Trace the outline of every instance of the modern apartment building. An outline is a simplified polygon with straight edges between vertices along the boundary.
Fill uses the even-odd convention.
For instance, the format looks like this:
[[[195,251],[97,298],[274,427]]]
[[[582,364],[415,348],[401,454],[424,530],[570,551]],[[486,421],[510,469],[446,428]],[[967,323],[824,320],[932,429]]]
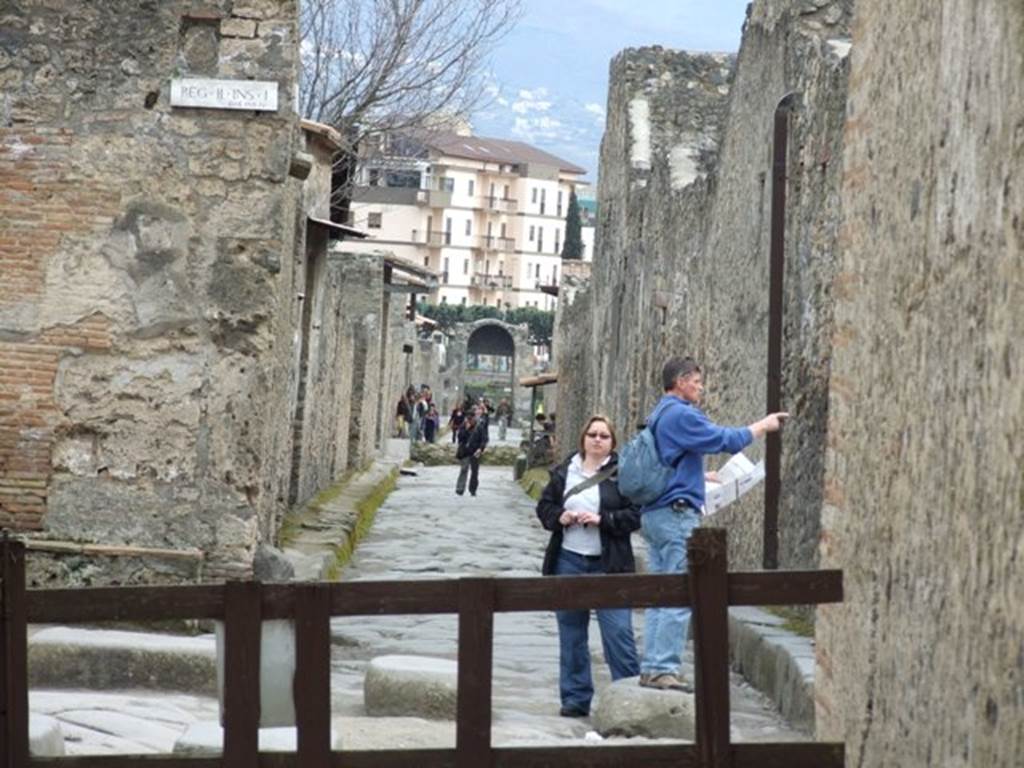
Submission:
[[[429,300],[444,303],[478,304],[511,308],[529,306],[553,310],[556,299],[541,288],[558,286],[567,209],[571,190],[582,183],[584,169],[525,143],[459,134],[436,132],[389,137],[382,150],[361,162],[351,204],[351,223],[370,233],[371,238],[352,247],[363,249],[386,249],[441,273],[440,291]]]

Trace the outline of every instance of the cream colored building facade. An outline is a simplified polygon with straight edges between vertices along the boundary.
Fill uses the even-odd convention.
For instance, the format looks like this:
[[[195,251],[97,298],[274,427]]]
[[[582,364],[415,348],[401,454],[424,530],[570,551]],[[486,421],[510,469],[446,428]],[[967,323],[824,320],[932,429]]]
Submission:
[[[428,300],[441,303],[498,306],[503,309],[530,306],[553,311],[557,299],[540,288],[558,286],[567,210],[572,189],[582,183],[584,169],[524,143],[449,133],[435,133],[389,142],[388,151],[362,164],[352,198],[350,223],[369,233],[371,237],[355,246],[365,250],[384,249],[436,271],[442,276],[438,293]]]

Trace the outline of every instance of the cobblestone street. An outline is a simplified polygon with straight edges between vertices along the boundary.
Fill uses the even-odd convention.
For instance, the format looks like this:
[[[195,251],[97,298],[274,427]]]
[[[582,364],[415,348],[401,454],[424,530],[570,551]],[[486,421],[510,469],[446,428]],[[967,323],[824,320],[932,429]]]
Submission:
[[[342,575],[342,581],[449,578],[486,575],[514,577],[539,575],[542,556],[548,536],[535,518],[532,500],[512,481],[510,467],[481,467],[479,495],[458,497],[454,493],[457,467],[420,467],[417,476],[402,477],[397,488],[379,510],[375,524]],[[589,728],[587,721],[572,721],[558,716],[558,641],[553,613],[496,614],[493,700],[496,743],[500,743],[503,726],[537,740],[582,736]],[[388,654],[411,654],[455,659],[457,622],[455,615],[344,618],[333,621],[334,661],[333,692],[336,714],[362,715],[362,679],[367,664],[373,657]],[[783,723],[760,695],[734,675],[732,699],[734,736],[740,740],[799,740],[806,738]],[[599,633],[595,620],[591,625],[591,648],[597,693],[611,680],[602,659]],[[637,533],[633,543],[642,561],[643,540]],[[639,641],[642,633],[642,611],[634,619]]]

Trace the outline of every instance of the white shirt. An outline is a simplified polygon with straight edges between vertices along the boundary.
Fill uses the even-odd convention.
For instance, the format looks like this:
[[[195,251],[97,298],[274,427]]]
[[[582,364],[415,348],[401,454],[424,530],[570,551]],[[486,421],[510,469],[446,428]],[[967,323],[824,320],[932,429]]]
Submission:
[[[601,554],[601,544],[598,526],[573,524],[565,528],[563,532],[562,548],[582,555],[593,556]],[[566,511],[583,511],[600,513],[600,498],[599,483],[573,495],[563,503]],[[566,493],[597,473],[584,473],[582,456],[578,453],[572,457],[568,467],[565,488]],[[611,457],[609,455],[597,470],[601,470]]]

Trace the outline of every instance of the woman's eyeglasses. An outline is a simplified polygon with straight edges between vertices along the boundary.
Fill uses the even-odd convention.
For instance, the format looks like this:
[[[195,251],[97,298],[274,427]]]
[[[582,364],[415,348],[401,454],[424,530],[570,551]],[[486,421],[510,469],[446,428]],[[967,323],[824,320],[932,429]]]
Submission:
[[[602,432],[585,432],[586,437],[593,439],[608,440],[612,438],[611,434]]]

